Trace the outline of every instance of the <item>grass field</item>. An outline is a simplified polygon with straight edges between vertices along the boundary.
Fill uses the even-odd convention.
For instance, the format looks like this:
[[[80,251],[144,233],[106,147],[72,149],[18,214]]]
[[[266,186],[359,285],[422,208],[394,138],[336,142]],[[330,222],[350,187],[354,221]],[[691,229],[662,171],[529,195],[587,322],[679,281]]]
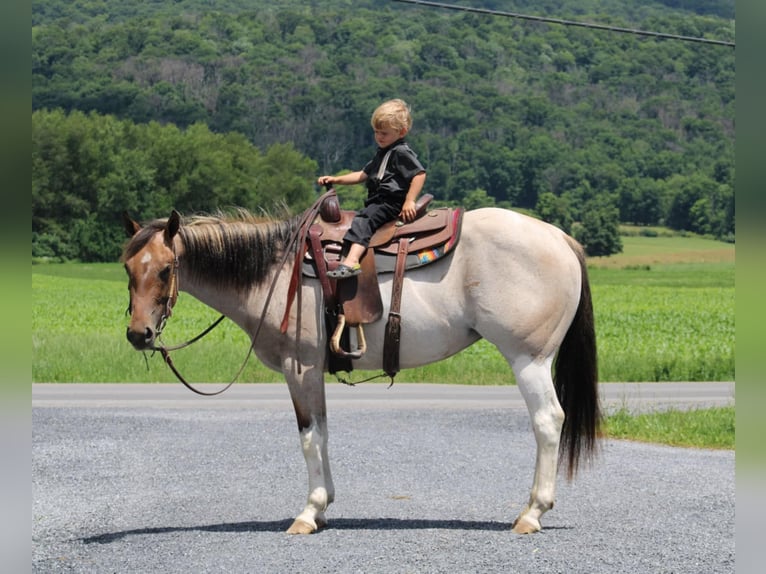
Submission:
[[[624,253],[605,260],[599,257],[589,260],[599,351],[599,374],[602,381],[681,381],[734,380],[734,245],[698,238],[624,236]],[[159,357],[136,353],[125,340],[127,293],[127,280],[121,264],[32,265],[32,321],[33,381],[49,382],[171,382],[176,380]],[[175,353],[174,362],[195,381],[229,381],[240,366],[249,348],[247,336],[227,320],[191,349]],[[481,341],[463,352],[437,364],[400,372],[397,381],[478,384],[509,384],[514,381],[504,360],[491,344]],[[218,314],[182,293],[166,333],[166,344],[181,342],[202,331]],[[282,377],[251,359],[240,381],[280,381]],[[351,378],[358,380],[374,373],[354,372]]]
[[[735,407],[722,407],[687,411],[670,410],[661,412],[635,414],[623,409],[606,417],[604,425],[605,437],[663,444],[673,446],[701,448],[735,449]]]
[[[589,266],[594,267],[617,269],[622,268],[632,268],[679,263],[690,264],[734,264],[735,258],[735,250],[732,244],[715,241],[696,236],[674,236],[660,235],[656,237],[646,237],[638,235],[622,236],[623,248],[622,253],[608,257],[594,257],[589,259]]]

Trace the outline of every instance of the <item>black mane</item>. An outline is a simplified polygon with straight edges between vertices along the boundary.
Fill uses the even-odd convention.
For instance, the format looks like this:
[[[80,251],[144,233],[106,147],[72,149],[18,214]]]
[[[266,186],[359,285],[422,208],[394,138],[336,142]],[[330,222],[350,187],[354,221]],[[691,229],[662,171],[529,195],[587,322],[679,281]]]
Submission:
[[[224,288],[234,288],[243,292],[267,279],[269,271],[280,259],[298,224],[299,217],[281,221],[259,219],[244,210],[234,215],[199,216],[183,220],[178,233],[183,247],[183,254],[180,264],[184,271],[196,280]],[[137,232],[126,246],[122,259],[130,258],[142,249],[153,235],[165,228],[168,219],[158,219],[148,223]]]

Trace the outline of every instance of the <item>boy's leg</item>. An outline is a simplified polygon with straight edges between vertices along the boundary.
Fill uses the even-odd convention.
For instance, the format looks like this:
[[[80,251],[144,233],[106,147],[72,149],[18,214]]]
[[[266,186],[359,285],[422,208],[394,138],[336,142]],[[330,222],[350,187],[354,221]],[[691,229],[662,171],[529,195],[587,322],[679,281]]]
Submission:
[[[395,205],[382,203],[373,203],[364,207],[354,218],[349,229],[344,238],[344,242],[348,244],[358,244],[365,248],[369,245],[369,242],[373,234],[384,224],[395,219],[400,212],[401,208]]]
[[[364,254],[367,248],[363,245],[359,243],[352,243],[349,248],[349,250],[345,257],[343,261],[344,264],[352,268],[359,264],[360,259]]]
[[[388,204],[369,204],[354,217],[349,230],[344,237],[344,242],[349,245],[347,253],[343,258],[339,267],[334,271],[328,272],[328,276],[339,278],[351,277],[360,273],[359,262],[368,247],[370,239],[376,230],[383,224],[396,218],[401,208]]]
[[[338,266],[333,270],[327,272],[327,276],[333,278],[342,279],[355,276],[361,274],[361,267],[359,261],[363,255],[367,248],[359,243],[351,243],[348,248],[348,252],[343,258]]]

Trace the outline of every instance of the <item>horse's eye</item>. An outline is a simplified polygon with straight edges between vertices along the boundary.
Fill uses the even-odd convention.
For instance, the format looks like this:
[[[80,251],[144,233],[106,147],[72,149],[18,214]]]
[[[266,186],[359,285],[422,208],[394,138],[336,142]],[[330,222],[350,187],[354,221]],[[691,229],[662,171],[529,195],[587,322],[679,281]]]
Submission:
[[[133,276],[127,266],[125,264],[124,268],[128,276],[128,288],[129,290],[135,286],[135,280]]]
[[[172,266],[168,265],[159,273],[159,279],[164,282],[167,282],[169,279],[171,271],[171,267]]]

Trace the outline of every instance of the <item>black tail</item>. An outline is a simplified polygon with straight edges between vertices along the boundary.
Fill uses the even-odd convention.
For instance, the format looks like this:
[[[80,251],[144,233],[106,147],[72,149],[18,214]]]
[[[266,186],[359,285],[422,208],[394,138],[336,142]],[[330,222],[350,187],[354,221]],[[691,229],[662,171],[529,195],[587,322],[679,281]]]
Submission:
[[[570,245],[577,255],[581,266],[582,284],[579,304],[576,313],[560,347],[555,361],[554,376],[554,383],[558,398],[565,413],[565,419],[562,431],[560,453],[560,460],[567,462],[567,474],[570,479],[576,474],[581,457],[591,458],[597,450],[599,430],[601,419],[598,390],[598,373],[596,339],[591,294],[584,253],[582,247],[570,238]]]

